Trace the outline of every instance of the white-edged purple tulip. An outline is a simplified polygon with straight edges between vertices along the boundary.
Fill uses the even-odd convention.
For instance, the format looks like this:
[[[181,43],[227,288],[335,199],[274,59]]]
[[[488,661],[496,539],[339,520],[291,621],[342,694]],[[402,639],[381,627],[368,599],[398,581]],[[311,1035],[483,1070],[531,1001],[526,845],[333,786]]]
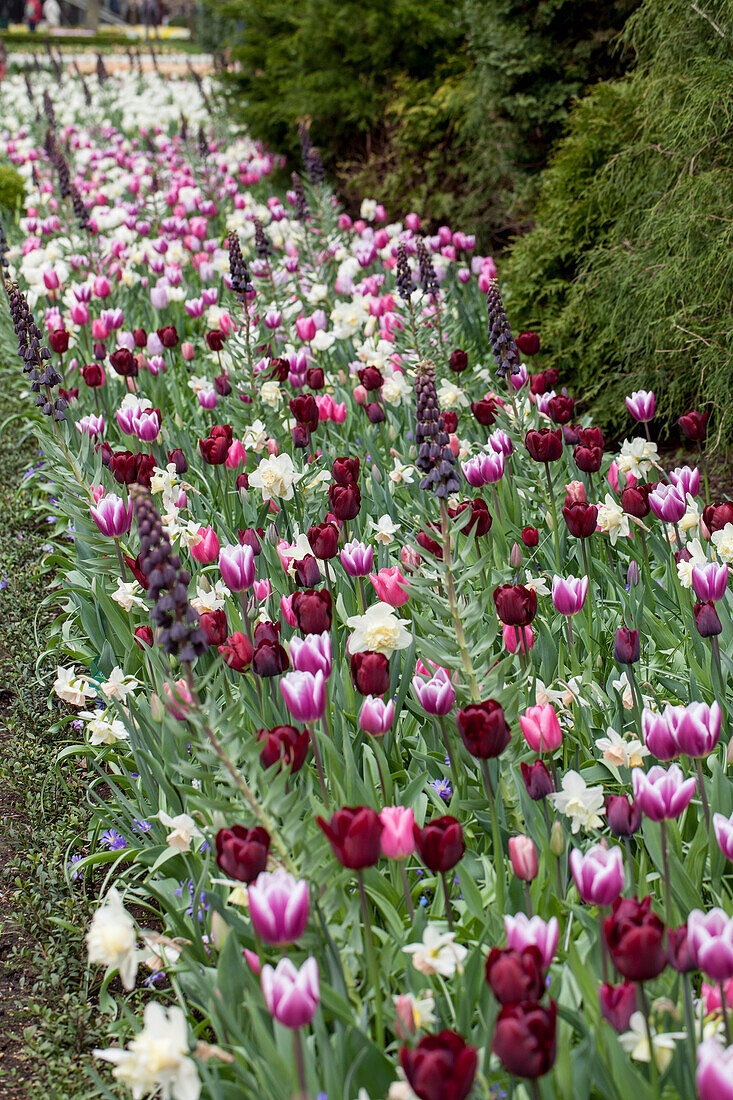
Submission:
[[[261,872],[254,883],[248,887],[249,912],[255,932],[266,943],[272,945],[282,945],[294,943],[303,935],[309,915],[309,898],[308,885],[305,880],[298,880],[286,870],[279,868],[272,872]]]
[[[239,544],[230,544],[222,547],[219,556],[219,569],[225,585],[233,592],[240,592],[251,587],[255,578],[255,556],[251,546]]]
[[[395,710],[394,701],[390,699],[386,702],[378,696],[366,695],[359,716],[359,727],[365,732],[375,736],[381,736],[390,729],[393,723]]]
[[[308,634],[303,637],[293,636],[289,643],[289,651],[292,668],[297,671],[308,672],[314,675],[320,670],[326,679],[330,676],[332,667],[332,651],[330,634],[326,631],[319,634]]]
[[[651,510],[657,518],[669,523],[677,523],[684,515],[687,509],[686,499],[683,493],[673,485],[667,484],[660,484],[648,494],[648,502]]]
[[[611,906],[620,895],[624,885],[624,864],[621,848],[617,846],[606,848],[601,845],[595,845],[584,856],[579,849],[573,848],[570,853],[570,865],[574,881],[579,894],[584,902],[601,906]]]
[[[698,780],[694,777],[685,780],[683,771],[678,765],[674,764],[667,769],[656,764],[647,774],[639,767],[632,768],[632,781],[634,797],[644,814],[651,820],[659,822],[679,817],[690,803],[695,792]]]
[[[274,969],[269,964],[262,967],[261,986],[266,1007],[276,1021],[286,1027],[295,1030],[303,1027],[312,1021],[319,1003],[320,995],[318,964],[314,957],[308,957],[298,971],[289,958],[282,958]]]
[[[132,501],[127,504],[116,494],[109,494],[99,500],[96,506],[90,506],[90,513],[102,535],[111,538],[118,538],[130,531],[132,512]]]
[[[565,578],[555,575],[552,582],[552,597],[555,608],[561,615],[570,616],[577,614],[583,607],[588,593],[589,578],[585,576],[578,578]]]
[[[314,723],[324,715],[326,701],[325,678],[320,670],[314,674],[298,670],[287,673],[280,681],[280,691],[290,713],[296,722],[309,723]]]
[[[559,935],[559,926],[557,918],[553,916],[550,920],[546,921],[539,916],[528,917],[520,912],[515,915],[504,915],[504,922],[508,948],[512,948],[521,952],[527,947],[534,945],[538,948],[542,957],[543,968],[549,968],[553,960],[557,946]]]
[[[728,565],[724,563],[709,562],[702,565],[694,565],[692,571],[692,586],[696,595],[701,602],[718,601],[724,597],[726,590],[728,578]]]
[[[625,398],[626,405],[633,418],[639,422],[647,422],[653,419],[655,414],[655,396],[652,391],[638,390]]]
[[[426,713],[438,716],[443,716],[449,713],[452,708],[456,698],[456,693],[447,671],[439,667],[429,680],[424,680],[420,675],[415,675],[412,680],[412,687],[420,705]]]

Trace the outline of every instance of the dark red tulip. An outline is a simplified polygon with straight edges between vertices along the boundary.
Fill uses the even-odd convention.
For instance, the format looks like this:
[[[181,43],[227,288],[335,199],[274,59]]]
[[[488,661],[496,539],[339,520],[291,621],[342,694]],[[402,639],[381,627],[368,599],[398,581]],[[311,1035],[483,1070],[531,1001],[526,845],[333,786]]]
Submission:
[[[312,555],[306,555],[302,558],[293,562],[294,576],[297,584],[306,588],[313,588],[322,581],[323,578],[316,558]]]
[[[70,334],[62,328],[50,333],[48,340],[50,346],[53,352],[60,355],[64,354],[68,350]]]
[[[145,330],[141,328],[136,328],[132,333],[136,348],[142,349],[146,347],[148,338]]]
[[[178,336],[176,327],[173,325],[168,325],[157,330],[157,334],[161,342],[165,348],[174,348],[178,343]]]
[[[282,383],[288,379],[289,373],[289,364],[287,360],[283,358],[273,358],[270,364],[270,372],[269,376],[270,380],[276,380]]]
[[[241,632],[235,632],[218,646],[218,651],[223,657],[227,665],[235,671],[244,672],[251,665],[254,654],[254,648],[250,640]]]
[[[585,539],[596,531],[598,511],[596,506],[581,502],[576,502],[562,508],[562,514],[569,532],[574,538]]]
[[[614,902],[611,914],[604,921],[604,932],[611,959],[621,975],[631,981],[642,982],[655,978],[664,970],[666,963],[664,936],[665,929],[661,920],[651,909],[651,897],[647,896],[640,902],[635,898],[619,898]]]
[[[343,866],[353,870],[361,870],[376,864],[380,857],[380,840],[383,827],[378,814],[372,808],[364,806],[345,807],[335,812],[328,822],[318,815],[317,822],[329,841],[335,856]]]
[[[458,730],[465,746],[472,755],[479,759],[490,759],[499,756],[509,744],[511,733],[501,706],[494,698],[482,702],[470,705],[459,710],[456,719]]]
[[[456,432],[458,423],[458,418],[456,412],[452,410],[442,412],[443,429],[450,434]]]
[[[545,992],[544,972],[542,962],[542,954],[537,946],[531,945],[521,951],[510,948],[492,948],[486,960],[485,973],[486,980],[494,995],[501,1004],[511,1004],[524,1001],[538,1001]]]
[[[289,405],[292,413],[298,423],[307,429],[311,433],[315,431],[318,426],[319,418],[319,413],[318,406],[312,394],[300,394],[294,398],[290,399]]]
[[[630,803],[626,795],[609,795],[606,800],[606,817],[611,831],[617,836],[632,836],[637,832],[641,824],[642,814],[641,808],[633,799]]]
[[[422,530],[416,535],[416,541],[421,548],[441,560],[443,555],[442,545],[433,538],[426,531]],[[438,531],[437,527],[430,525],[432,529]]]
[[[703,521],[708,530],[712,533],[721,530],[729,523],[733,524],[733,501],[725,501],[717,504],[706,506],[703,510]]]
[[[568,423],[562,425],[562,432],[564,443],[568,446],[574,446],[578,444],[580,440],[581,429],[580,425]]]
[[[539,533],[537,528],[527,526],[523,528],[521,535],[522,541],[525,546],[529,548],[533,548],[537,546],[539,541]]]
[[[332,621],[332,602],[329,591],[309,589],[303,592],[297,592],[293,597],[291,606],[300,630],[304,634],[318,634],[331,629]]]
[[[308,540],[315,556],[322,560],[329,560],[336,556],[338,549],[339,531],[335,524],[326,522],[310,527],[308,534]]]
[[[632,664],[638,661],[640,657],[640,644],[639,631],[636,629],[630,629],[622,626],[618,628],[615,635],[613,655],[615,660],[619,663],[628,664]]]
[[[539,335],[531,331],[527,331],[519,334],[515,341],[518,349],[523,355],[531,357],[537,354],[540,349],[540,340]]]
[[[265,743],[259,758],[262,766],[267,769],[278,763],[285,766],[293,773],[297,773],[302,767],[308,754],[310,743],[309,733],[307,729],[299,731],[290,724],[269,729],[261,729],[256,732],[257,740]]]
[[[266,867],[270,845],[270,837],[266,830],[260,826],[249,829],[239,824],[229,828],[222,828],[217,832],[215,841],[217,863],[224,873],[238,881],[252,883]]]
[[[465,844],[462,827],[459,821],[450,815],[445,815],[429,821],[422,830],[416,823],[413,827],[413,833],[418,851],[423,861],[429,869],[435,873],[442,873],[451,870],[461,859],[465,851]]]
[[[244,530],[238,530],[238,540],[241,545],[248,545],[252,549],[255,556],[259,556],[262,551],[261,539],[265,536],[262,529],[247,528]]]
[[[281,627],[281,623],[268,620],[264,620],[255,624],[254,633],[254,643],[256,647],[265,641],[274,644],[280,643]]]
[[[256,644],[252,664],[254,672],[260,677],[267,678],[280,674],[289,668],[289,660],[286,650],[279,642],[265,640]]]
[[[684,924],[677,928],[667,928],[667,958],[670,965],[679,973],[687,973],[697,970],[697,964],[688,942],[687,924]]]
[[[238,492],[249,489],[249,482],[247,472],[240,472],[235,479],[235,486]]]
[[[628,487],[622,491],[620,500],[624,512],[637,518],[644,518],[650,511],[650,507],[648,501],[649,494],[652,488],[652,484],[640,484],[633,487]]]
[[[204,631],[208,646],[222,646],[227,637],[228,630],[225,611],[222,608],[211,612],[204,612],[199,615],[199,625]]]
[[[364,410],[367,417],[371,423],[376,424],[382,423],[386,418],[385,408],[379,402],[375,401],[364,405]]]
[[[548,1009],[533,1001],[502,1005],[495,1027],[492,1049],[508,1072],[518,1077],[534,1080],[547,1073],[554,1064],[556,1056],[556,1023],[557,1009],[555,1001],[551,1000]]]
[[[233,441],[233,433],[230,425],[214,425],[207,438],[199,441],[200,449],[204,460],[211,465],[224,465],[229,449]]]
[[[379,389],[383,386],[384,380],[382,373],[378,368],[372,366],[368,366],[359,370],[358,375],[360,381],[365,390],[369,391],[374,391]]]
[[[291,430],[292,443],[295,448],[302,449],[307,449],[310,445],[310,432],[306,425],[300,423],[296,423]]]
[[[214,377],[214,386],[217,393],[221,396],[229,396],[232,392],[232,388],[227,375],[225,374]]]
[[[98,388],[104,385],[105,381],[105,373],[101,365],[97,363],[92,363],[82,367],[82,376],[86,384],[91,388]]]
[[[473,500],[461,502],[454,508],[448,508],[450,517],[454,519],[468,509],[472,516],[461,530],[462,534],[467,535],[474,531],[477,538],[489,533],[493,520],[486,503],[481,497]]]
[[[619,1033],[627,1031],[631,1017],[638,1007],[637,1000],[638,996],[636,985],[630,982],[625,982],[615,987],[607,983],[600,986],[599,991],[599,1001],[602,1014],[605,1020]]]
[[[594,473],[599,471],[602,463],[603,455],[602,449],[598,447],[589,447],[579,444],[574,448],[573,455],[574,459],[578,467],[582,472],[589,473]]]
[[[689,441],[702,443],[706,437],[706,431],[710,413],[707,411],[701,413],[695,410],[691,410],[678,419],[678,424],[684,435]]]
[[[336,484],[345,487],[355,484],[358,480],[360,461],[358,457],[354,458],[343,457],[334,459],[332,467],[332,475]]]
[[[318,391],[324,388],[325,382],[324,372],[322,368],[313,368],[315,367],[306,369],[306,382],[309,388],[314,391]]]
[[[468,355],[463,349],[456,349],[451,354],[449,362],[450,369],[456,373],[460,373],[467,369],[468,365]]]
[[[175,465],[176,474],[180,476],[184,475],[188,470],[188,463],[183,451],[179,448],[174,449],[174,450],[167,452],[168,461]]]
[[[346,485],[332,485],[329,489],[329,505],[331,510],[337,518],[343,522],[354,518],[359,514],[361,499],[359,487],[354,483]]]
[[[546,369],[543,373],[547,387],[552,388],[556,386],[559,380],[559,373],[557,368],[552,367]]]
[[[496,401],[492,398],[486,397],[475,403],[471,403],[471,410],[477,422],[483,426],[488,427],[492,426],[495,422],[499,407]]]
[[[525,445],[528,452],[535,461],[547,463],[559,459],[563,452],[563,445],[562,432],[559,428],[555,430],[549,429],[530,429],[527,433],[525,439]]]
[[[545,393],[548,388],[544,372],[540,372],[540,373],[529,376],[529,386],[531,394],[537,396]]]
[[[219,329],[208,331],[205,335],[205,339],[211,351],[218,352],[223,349],[226,339],[226,335]]]
[[[123,347],[110,354],[109,359],[111,365],[117,374],[123,377],[134,377],[138,375],[138,363],[136,358],[129,349]]]
[[[136,628],[134,632],[134,636],[138,645],[142,648],[146,646],[152,646],[154,642],[154,638],[152,628],[148,625],[144,625]]]
[[[550,418],[554,423],[561,425],[567,424],[572,420],[574,412],[574,399],[568,395],[562,394],[558,394],[551,398],[547,405],[547,411]]]
[[[390,677],[389,662],[387,657],[380,653],[368,651],[351,655],[350,664],[352,679],[357,691],[363,695],[383,695],[389,688]]]
[[[497,587],[493,593],[493,597],[498,617],[506,625],[524,627],[529,625],[534,618],[537,610],[537,592],[533,589],[529,589],[520,584],[515,585],[505,584]]]
[[[722,626],[713,600],[705,602],[699,602],[694,605],[694,619],[696,628],[701,637],[713,637],[719,635],[722,631]]]
[[[425,1036],[414,1048],[403,1047],[400,1052],[400,1062],[408,1084],[419,1100],[465,1100],[472,1088],[477,1068],[477,1050],[467,1044],[459,1034],[450,1030],[443,1030],[437,1034]]]
[[[550,772],[542,760],[538,760],[532,764],[521,762],[521,771],[529,797],[535,801],[542,800],[555,789]]]

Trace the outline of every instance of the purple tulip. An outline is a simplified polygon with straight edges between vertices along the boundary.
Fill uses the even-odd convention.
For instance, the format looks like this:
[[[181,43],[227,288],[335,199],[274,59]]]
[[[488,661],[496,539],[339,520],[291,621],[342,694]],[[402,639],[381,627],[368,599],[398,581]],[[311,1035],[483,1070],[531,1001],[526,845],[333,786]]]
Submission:
[[[320,994],[318,965],[314,957],[308,957],[298,971],[289,958],[282,958],[276,968],[266,965],[262,968],[261,985],[264,998],[268,1010],[276,1021],[286,1027],[296,1030],[311,1022],[318,1006]]]
[[[503,475],[505,462],[503,451],[493,452],[489,454],[482,454],[475,457],[466,463],[462,463],[462,470],[469,485],[475,488],[479,488],[499,481]]]
[[[105,430],[105,421],[104,414],[95,415],[89,414],[80,418],[76,423],[77,430],[82,434],[86,434],[92,437],[99,435],[103,435]]]
[[[319,634],[308,634],[303,638],[295,636],[289,641],[289,652],[293,670],[310,673],[314,676],[320,670],[326,679],[330,676],[332,668],[332,651],[330,634],[326,631]]]
[[[722,720],[722,711],[716,700],[711,705],[697,701],[684,706],[666,706],[664,714],[665,720],[680,753],[693,758],[701,758],[707,756],[715,748],[720,736]]]
[[[587,576],[580,578],[565,578],[555,575],[552,582],[552,597],[555,608],[561,615],[570,616],[577,614],[583,607],[587,596],[589,581]]]
[[[359,717],[359,723],[362,730],[374,736],[380,736],[390,729],[394,720],[394,700],[389,700],[386,704],[381,698],[370,695],[366,695]]]
[[[287,707],[296,722],[313,723],[322,717],[325,711],[326,700],[325,679],[322,671],[318,670],[315,674],[304,671],[293,671],[286,674],[280,681],[280,690]]]
[[[426,713],[438,716],[443,716],[449,713],[452,708],[456,698],[456,693],[451,682],[449,675],[444,669],[439,668],[427,682],[419,676],[414,676],[412,680],[413,690],[421,706]]]
[[[688,943],[698,968],[715,981],[723,982],[733,978],[733,917],[729,917],[722,908],[713,908],[707,914],[695,908],[690,914],[687,921]]]
[[[488,442],[494,452],[503,454],[505,458],[510,457],[513,452],[513,442],[507,433],[502,430],[497,430],[489,436]]]
[[[715,1039],[709,1039],[697,1046],[697,1068],[696,1079],[700,1100],[733,1100],[733,1044],[725,1048]]]
[[[713,823],[716,839],[721,850],[728,860],[733,861],[733,814],[727,819],[722,813],[715,813],[713,816]]]
[[[626,404],[629,411],[633,418],[639,422],[647,422],[653,419],[655,414],[655,397],[652,391],[639,390],[634,392],[625,398]]]
[[[611,906],[620,895],[624,885],[624,865],[621,847],[606,848],[597,844],[584,855],[576,847],[570,851],[570,866],[577,890],[583,901],[600,906]]]
[[[644,814],[651,820],[658,822],[679,817],[689,804],[695,792],[697,780],[694,776],[685,781],[682,769],[674,763],[667,770],[658,765],[653,767],[646,773],[639,767],[632,769],[632,779],[634,798],[639,804]]]
[[[694,498],[699,492],[700,480],[700,473],[698,469],[687,466],[683,466],[672,470],[669,475],[670,480],[685,498],[688,494]]]
[[[534,945],[538,948],[542,957],[543,968],[549,968],[553,960],[559,936],[559,922],[554,916],[547,922],[539,916],[528,917],[520,912],[515,915],[504,915],[504,922],[507,941],[507,946],[521,952],[527,947]]]
[[[692,586],[697,597],[701,602],[718,601],[724,597],[728,578],[728,565],[711,562],[701,566],[695,565],[692,570]]]
[[[642,715],[642,725],[645,745],[653,756],[660,761],[669,761],[675,759],[679,754],[679,749],[664,715],[645,708]]]
[[[235,544],[222,546],[219,556],[219,567],[222,578],[226,586],[233,592],[240,592],[251,587],[255,578],[255,556],[251,547],[247,545]]]
[[[133,412],[132,421],[132,434],[144,442],[152,442],[156,440],[161,428],[160,413],[156,410],[145,410],[139,409]]]
[[[685,497],[674,485],[666,484],[659,484],[655,489],[649,493],[648,502],[651,510],[656,517],[668,523],[677,523],[684,515],[687,509]]]
[[[263,871],[248,889],[249,912],[255,932],[266,944],[281,945],[294,943],[303,935],[309,915],[309,902],[308,885],[305,880],[296,880],[294,876],[281,867],[271,873]]]
[[[131,500],[127,505],[117,494],[109,494],[99,500],[96,506],[90,506],[90,512],[101,533],[105,536],[111,538],[118,538],[130,531],[132,512],[132,505]]]
[[[162,310],[166,308],[168,304],[168,294],[166,286],[157,286],[150,289],[150,298],[152,307],[156,310]]]
[[[373,570],[373,548],[355,540],[344,545],[340,553],[340,559],[343,567],[347,574],[353,578],[366,576]]]

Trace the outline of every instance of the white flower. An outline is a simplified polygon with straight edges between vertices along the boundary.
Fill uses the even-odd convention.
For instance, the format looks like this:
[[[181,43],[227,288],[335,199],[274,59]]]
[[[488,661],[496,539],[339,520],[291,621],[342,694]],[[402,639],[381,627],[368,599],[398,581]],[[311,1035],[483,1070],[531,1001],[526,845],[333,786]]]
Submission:
[[[369,312],[361,295],[356,295],[349,301],[339,301],[331,312],[330,317],[333,324],[333,332],[336,338],[340,340],[348,339],[363,327],[369,316]]]
[[[245,429],[243,440],[244,448],[253,450],[257,453],[260,453],[266,445],[268,436],[266,427],[261,420],[256,419],[253,424]]]
[[[630,1056],[634,1060],[646,1063],[650,1062],[650,1047],[646,1025],[643,1013],[639,1011],[632,1014],[629,1023],[630,1029],[618,1037],[622,1047]],[[658,1034],[652,1028],[652,1045],[654,1049],[654,1060],[660,1072],[664,1071],[669,1064],[677,1040],[685,1038],[685,1032]]]
[[[136,580],[129,582],[123,582],[121,578],[117,578],[117,591],[111,594],[111,598],[121,606],[126,611],[130,612],[133,606],[145,607],[145,600],[139,595],[143,590]]]
[[[171,499],[177,480],[176,468],[174,463],[169,463],[165,469],[159,467],[155,467],[151,480],[151,493],[155,494],[162,492],[167,499]]]
[[[414,480],[415,466],[403,464],[395,457],[393,468],[389,473],[389,480],[395,484],[412,484]]]
[[[609,726],[607,730],[608,737],[596,739],[596,747],[602,751],[604,761],[617,767],[636,767],[641,765],[643,758],[649,755],[649,750],[639,739],[633,738],[628,741],[617,732],[614,728]]]
[[[333,332],[329,332],[319,329],[311,342],[311,347],[321,352],[327,350],[334,344],[336,337]]]
[[[585,781],[578,772],[572,770],[565,773],[562,780],[562,791],[551,793],[548,798],[558,811],[572,819],[572,833],[577,833],[582,825],[585,828],[598,828],[602,823],[604,796],[602,786],[588,788]]]
[[[222,580],[217,580],[212,588],[207,580],[198,583],[196,596],[190,599],[192,607],[199,613],[208,613],[223,609],[226,605],[226,598],[232,594]]]
[[[598,504],[598,524],[601,530],[609,535],[611,544],[615,545],[617,540],[620,536],[625,537],[630,534],[629,520],[619,503],[615,501],[611,495],[607,494],[604,502]]]
[[[525,575],[526,579],[523,586],[530,590],[534,590],[538,596],[546,596],[550,594],[550,590],[545,580],[540,576],[534,576],[530,570],[526,570]]]
[[[733,523],[728,523],[720,530],[713,532],[711,538],[717,554],[721,561],[729,564],[733,564]]]
[[[404,952],[413,956],[413,965],[421,973],[428,976],[437,975],[446,978],[452,977],[461,968],[468,951],[462,946],[455,943],[455,932],[441,932],[435,924],[427,924],[421,942],[409,944],[402,948]]]
[[[114,1048],[94,1051],[95,1056],[115,1065],[113,1076],[131,1089],[134,1100],[139,1100],[145,1095],[160,1090],[161,1100],[200,1100],[201,1086],[196,1065],[188,1055],[189,1047],[186,1017],[177,1005],[166,1010],[161,1004],[150,1002],[144,1007],[144,1027],[126,1049]]]
[[[297,472],[289,454],[285,453],[278,455],[273,455],[262,459],[257,468],[249,477],[249,483],[251,487],[260,489],[264,501],[268,501],[277,497],[283,500],[289,500],[293,498],[294,492],[293,486],[300,480],[303,475]]]
[[[404,1072],[399,1065],[397,1069],[398,1080],[391,1083],[388,1090],[387,1100],[418,1100],[417,1096],[412,1089],[406,1079]]]
[[[435,1015],[435,1000],[433,994],[425,991],[419,998],[410,993],[392,997],[396,1005],[407,1002],[411,1010],[413,1030],[428,1029],[438,1021]],[[420,946],[424,947],[424,943]]]
[[[261,385],[259,393],[263,402],[274,409],[278,408],[282,399],[282,395],[280,386],[278,380],[268,380]]]
[[[73,706],[84,706],[89,699],[96,697],[97,689],[87,680],[77,675],[73,668],[65,668],[58,665],[56,679],[53,685],[54,692],[59,698]]]
[[[388,359],[394,353],[394,345],[389,341],[381,339],[375,342],[375,338],[370,338],[363,343],[357,350],[357,357],[367,365],[376,367],[384,373],[387,366]]]
[[[388,515],[384,515],[377,521],[369,519],[370,525],[375,532],[375,539],[385,545],[390,545],[396,532],[400,530],[400,525],[393,522],[392,518]]]
[[[124,908],[121,898],[116,888],[112,887],[108,892],[104,904],[95,911],[86,938],[89,959],[90,963],[117,968],[124,987],[129,990],[134,988],[137,969],[137,956],[136,949],[137,939],[134,921]]]
[[[360,208],[360,218],[366,221],[373,221],[376,213],[377,204],[376,200],[368,198],[363,198]]]
[[[191,817],[186,814],[179,814],[174,817],[169,816],[166,812],[161,810],[157,815],[162,824],[171,830],[166,839],[168,845],[182,852],[189,851],[192,839],[201,837],[202,834]]]
[[[623,475],[630,473],[640,481],[645,481],[645,476],[658,462],[657,445],[640,436],[630,441],[625,439],[620,453],[616,460],[618,474]],[[623,485],[624,477],[619,477],[619,483]]]
[[[121,740],[129,739],[129,733],[122,721],[116,718],[109,718],[104,714],[97,712],[84,711],[79,714],[87,723],[86,730],[89,735],[91,745],[95,746],[103,744],[111,745]]]
[[[353,631],[347,643],[349,654],[371,651],[378,652],[388,656],[394,651],[406,648],[411,644],[412,636],[406,628],[407,622],[397,617],[393,608],[387,604],[379,602],[369,607],[364,615],[351,616],[347,620],[347,624]]]
[[[384,382],[381,389],[381,395],[384,402],[393,406],[399,406],[404,398],[411,395],[413,391],[403,372],[396,371],[389,377],[385,378]]]
[[[619,679],[611,681],[611,685],[621,696],[622,704],[625,709],[630,710],[634,708],[634,699],[633,690],[626,671],[624,671]]]
[[[140,682],[133,676],[124,674],[122,670],[119,666],[115,666],[112,671],[108,679],[100,685],[100,689],[103,695],[108,699],[115,699],[123,702],[127,695],[140,686]]]
[[[698,503],[688,492],[686,499],[687,503],[687,511],[678,523],[678,526],[682,533],[686,533],[691,530],[700,528],[701,515]]]
[[[464,391],[454,383],[447,379],[442,379],[437,395],[441,409],[449,409],[465,407],[469,404],[468,399]]]
[[[684,588],[688,589],[692,587],[692,572],[694,567],[704,565],[707,560],[706,554],[700,542],[699,538],[695,538],[687,544],[686,548],[691,556],[690,561],[682,560],[677,564],[677,571],[680,582]]]

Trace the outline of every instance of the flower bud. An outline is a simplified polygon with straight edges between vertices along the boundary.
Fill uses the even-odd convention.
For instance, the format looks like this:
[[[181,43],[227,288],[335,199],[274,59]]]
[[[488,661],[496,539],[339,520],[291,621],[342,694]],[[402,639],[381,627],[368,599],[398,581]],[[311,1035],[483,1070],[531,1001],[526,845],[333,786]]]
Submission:
[[[512,568],[518,570],[521,566],[523,561],[523,557],[521,549],[518,543],[514,541],[510,555],[509,561]]]
[[[516,877],[523,881],[530,882],[538,875],[538,861],[537,852],[534,844],[530,838],[524,835],[520,835],[509,839],[509,853],[512,869]]]
[[[565,846],[565,841],[564,832],[560,822],[556,821],[553,825],[551,832],[550,843],[550,849],[553,855],[559,858],[563,853]]]

